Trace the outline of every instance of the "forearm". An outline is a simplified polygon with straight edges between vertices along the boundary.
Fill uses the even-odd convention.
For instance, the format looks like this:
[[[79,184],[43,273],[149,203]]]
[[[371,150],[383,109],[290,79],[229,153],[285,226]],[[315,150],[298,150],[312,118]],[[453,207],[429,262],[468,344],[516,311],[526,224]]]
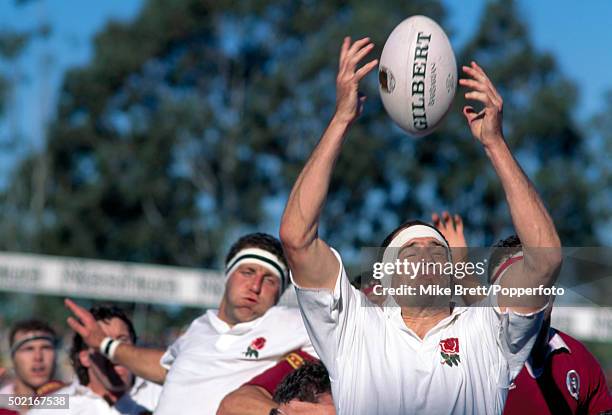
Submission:
[[[281,236],[285,242],[296,248],[300,248],[312,243],[316,239],[320,214],[326,198],[334,165],[339,155],[348,124],[338,120],[334,116],[319,142],[297,179],[289,198],[281,223]]]
[[[538,193],[513,156],[504,140],[499,140],[495,144],[485,149],[502,184],[508,204],[514,227],[523,245],[526,265],[537,268],[557,268],[560,261],[560,241],[554,224]]]
[[[280,236],[293,272],[294,277],[299,284],[306,286],[326,286],[333,285],[329,279],[336,273],[330,268],[337,265],[335,259],[323,241],[318,239],[318,227],[320,215],[326,198],[334,166],[339,155],[346,131],[349,124],[341,121],[334,117],[322,137],[299,176],[293,188],[281,221]],[[316,265],[311,259],[319,257],[320,262]]]
[[[113,357],[114,363],[124,366],[137,376],[160,385],[164,383],[167,372],[167,370],[160,365],[160,360],[164,353],[164,351],[139,347],[123,343],[118,346]]]
[[[271,396],[265,389],[255,386],[244,386],[227,395],[222,401],[216,415],[268,415],[272,408],[278,408],[279,405],[273,401]]]

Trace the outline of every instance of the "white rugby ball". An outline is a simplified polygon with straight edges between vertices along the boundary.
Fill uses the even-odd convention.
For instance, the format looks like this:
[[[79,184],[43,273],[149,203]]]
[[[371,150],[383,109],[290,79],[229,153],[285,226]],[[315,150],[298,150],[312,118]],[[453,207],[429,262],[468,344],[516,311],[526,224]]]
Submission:
[[[386,111],[399,126],[414,137],[421,137],[430,134],[439,125],[450,108],[455,94],[457,82],[457,68],[455,56],[448,38],[442,28],[433,20],[425,16],[417,15],[408,18],[401,22],[392,32],[385,43],[379,63],[379,91]]]

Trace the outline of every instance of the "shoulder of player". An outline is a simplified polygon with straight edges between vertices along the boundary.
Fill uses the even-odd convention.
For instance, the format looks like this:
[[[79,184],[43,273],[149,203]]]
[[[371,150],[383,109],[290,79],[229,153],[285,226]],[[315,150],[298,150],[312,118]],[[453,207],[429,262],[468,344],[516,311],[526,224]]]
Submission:
[[[294,307],[282,306],[278,305],[270,308],[265,315],[264,319],[271,321],[277,321],[283,324],[291,325],[292,324],[303,324],[302,317],[298,308]]]
[[[596,359],[583,343],[569,335],[557,329],[554,329],[557,335],[559,335],[565,344],[569,347],[570,351],[570,355],[575,359],[580,359],[585,361],[585,363],[589,363],[597,365],[599,368],[599,364]]]

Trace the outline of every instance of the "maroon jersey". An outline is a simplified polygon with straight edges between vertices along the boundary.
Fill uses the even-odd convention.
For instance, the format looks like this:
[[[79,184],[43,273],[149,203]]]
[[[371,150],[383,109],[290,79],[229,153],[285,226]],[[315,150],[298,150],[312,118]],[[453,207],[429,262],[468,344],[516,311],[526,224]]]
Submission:
[[[515,380],[509,392],[504,411],[504,415],[523,415],[536,414],[541,415],[552,414],[556,415],[571,414],[598,414],[612,409],[612,398],[608,390],[605,377],[599,363],[583,344],[566,334],[551,328],[549,332],[549,338],[544,367],[534,369],[529,358]]]
[[[274,394],[276,388],[288,374],[299,368],[301,366],[307,361],[317,361],[317,359],[302,350],[296,350],[286,355],[274,366],[258,375],[245,384],[264,388],[270,395]]]

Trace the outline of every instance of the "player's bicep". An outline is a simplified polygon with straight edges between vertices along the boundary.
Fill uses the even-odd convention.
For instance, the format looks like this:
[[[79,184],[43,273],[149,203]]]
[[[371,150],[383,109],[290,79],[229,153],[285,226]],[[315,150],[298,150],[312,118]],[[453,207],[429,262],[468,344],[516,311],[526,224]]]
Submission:
[[[292,277],[296,284],[304,288],[324,288],[332,290],[334,289],[340,268],[340,264],[329,246],[322,240],[318,238],[307,246],[298,248],[289,248],[285,247],[285,252],[291,269]]]

